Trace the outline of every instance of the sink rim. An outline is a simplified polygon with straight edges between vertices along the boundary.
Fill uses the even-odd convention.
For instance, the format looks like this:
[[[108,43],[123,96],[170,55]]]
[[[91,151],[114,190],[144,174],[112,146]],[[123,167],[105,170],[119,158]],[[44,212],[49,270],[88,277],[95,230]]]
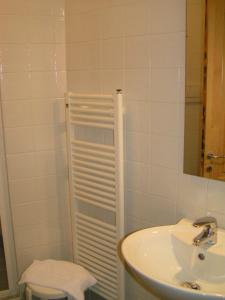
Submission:
[[[155,284],[159,287],[159,286],[163,286],[166,288],[171,289],[174,291],[180,290],[179,291],[186,294],[187,295],[195,295],[205,297],[210,297],[210,299],[225,299],[225,291],[224,294],[211,292],[206,292],[202,290],[192,290],[175,284],[169,283],[163,279],[159,279],[158,277],[155,277],[147,275],[143,271],[138,265],[137,263],[130,261],[130,257],[127,252],[128,251],[128,244],[130,240],[139,235],[145,231],[149,231],[151,233],[155,232],[155,234],[159,234],[163,231],[168,233],[169,234],[176,228],[180,227],[185,223],[190,225],[192,223],[191,221],[186,219],[182,219],[180,222],[174,225],[169,225],[152,227],[139,230],[132,233],[125,237],[122,243],[121,248],[122,254],[128,266],[139,274],[144,278],[149,281]],[[223,230],[219,229],[223,232],[225,231]],[[190,245],[191,247],[191,242]]]

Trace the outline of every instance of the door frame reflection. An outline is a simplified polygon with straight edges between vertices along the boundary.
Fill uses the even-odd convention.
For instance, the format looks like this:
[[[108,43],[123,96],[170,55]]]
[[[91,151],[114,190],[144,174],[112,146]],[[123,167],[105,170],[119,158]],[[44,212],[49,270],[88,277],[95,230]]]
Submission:
[[[5,291],[0,291],[0,299],[5,297],[14,295],[18,292],[17,288],[17,284],[18,276],[17,271],[16,254],[14,240],[12,219],[11,216],[11,211],[9,195],[8,184],[7,165],[6,167],[5,150],[4,137],[2,119],[1,98],[0,101],[0,213],[2,232],[5,254],[6,266],[7,270],[8,280],[9,289]]]

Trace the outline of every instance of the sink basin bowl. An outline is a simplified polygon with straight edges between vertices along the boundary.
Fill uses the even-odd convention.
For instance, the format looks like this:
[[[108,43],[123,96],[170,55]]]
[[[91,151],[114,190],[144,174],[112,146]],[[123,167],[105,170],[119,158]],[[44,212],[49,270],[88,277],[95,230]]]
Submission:
[[[218,228],[218,240],[216,245],[210,246],[196,246],[192,245],[194,237],[201,232],[202,228],[194,228],[190,220],[184,219],[175,225],[150,228],[138,231],[126,237],[122,244],[122,251],[124,258],[128,265],[134,272],[138,276],[139,276],[155,295],[159,296],[160,299],[177,300],[205,299],[210,300],[225,299],[225,231]],[[194,288],[200,288],[200,290],[192,289]]]

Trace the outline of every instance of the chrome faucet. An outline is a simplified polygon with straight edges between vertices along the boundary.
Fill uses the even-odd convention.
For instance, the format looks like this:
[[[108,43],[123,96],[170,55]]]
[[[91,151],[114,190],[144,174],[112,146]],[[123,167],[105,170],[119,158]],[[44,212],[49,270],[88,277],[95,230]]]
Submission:
[[[217,222],[215,218],[213,217],[207,216],[209,217],[205,217],[197,219],[193,224],[194,227],[203,227],[203,228],[202,232],[195,237],[193,241],[193,245],[197,246],[204,245],[213,245],[217,243]]]

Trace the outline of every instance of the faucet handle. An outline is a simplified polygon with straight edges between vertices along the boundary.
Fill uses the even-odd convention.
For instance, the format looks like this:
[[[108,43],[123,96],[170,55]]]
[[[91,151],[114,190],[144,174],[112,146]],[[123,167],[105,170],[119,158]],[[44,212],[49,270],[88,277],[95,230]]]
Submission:
[[[207,217],[203,217],[196,220],[193,224],[194,227],[208,226],[211,226],[216,228],[217,226],[217,222],[216,218],[215,218],[211,216],[205,216]]]

